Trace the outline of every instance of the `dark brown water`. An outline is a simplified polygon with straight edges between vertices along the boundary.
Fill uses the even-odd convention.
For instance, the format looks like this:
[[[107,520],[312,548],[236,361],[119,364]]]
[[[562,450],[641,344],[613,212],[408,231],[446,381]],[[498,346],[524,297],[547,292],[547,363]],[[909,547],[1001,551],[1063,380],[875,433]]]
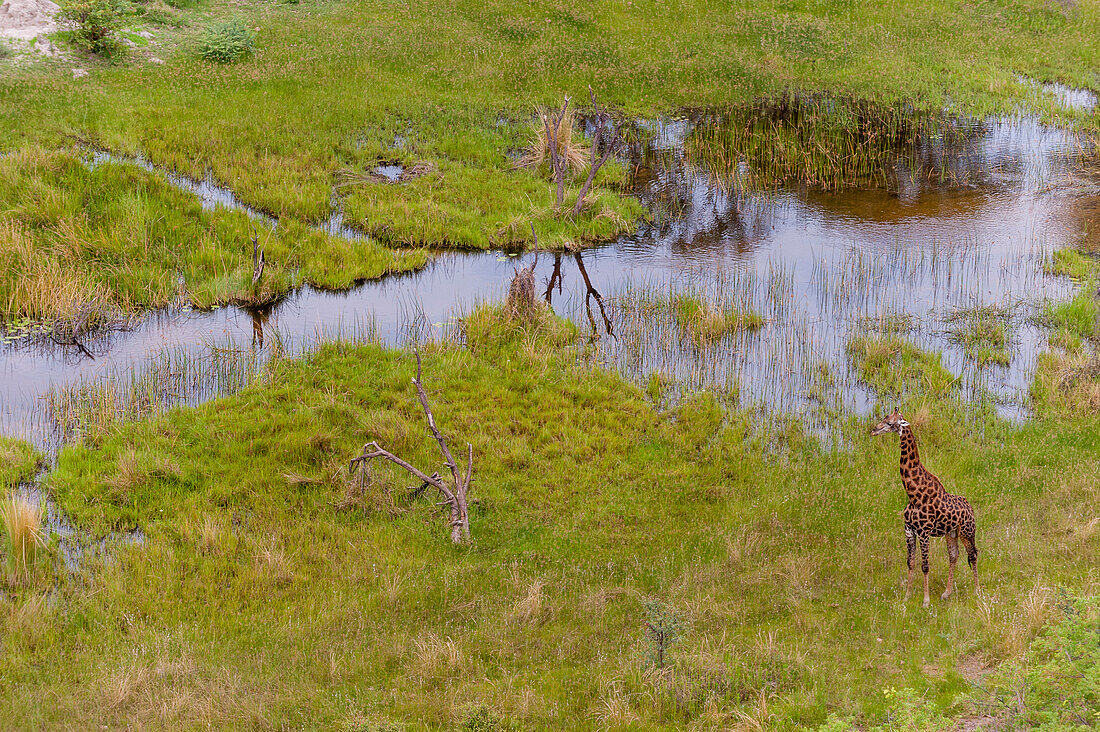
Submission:
[[[588,355],[640,379],[657,370],[692,387],[721,386],[738,390],[744,402],[760,402],[772,410],[795,412],[805,408],[814,377],[823,363],[837,379],[836,394],[847,408],[869,410],[872,398],[848,371],[843,347],[863,318],[905,313],[916,323],[911,337],[924,347],[944,353],[944,363],[975,394],[988,390],[1006,414],[1024,414],[1026,392],[1045,336],[1031,318],[1044,300],[1066,298],[1073,285],[1044,275],[1042,263],[1052,250],[1076,243],[1100,200],[1097,188],[1081,168],[1080,143],[1064,131],[1047,129],[1028,119],[983,123],[952,148],[925,140],[925,162],[899,161],[889,187],[828,192],[799,188],[745,194],[716,179],[711,168],[683,152],[700,121],[689,116],[642,124],[646,142],[634,150],[636,195],[657,214],[633,234],[578,256],[541,255],[535,275],[544,288],[554,278],[551,300],[557,312],[573,319],[593,342]],[[131,329],[87,341],[81,349],[26,339],[0,346],[0,432],[47,444],[56,439],[42,395],[102,379],[127,381],[166,354],[199,360],[216,348],[260,363],[274,348],[293,354],[307,350],[326,337],[370,335],[390,344],[434,336],[478,303],[502,298],[514,269],[532,257],[489,253],[445,253],[420,273],[371,282],[341,294],[305,288],[263,314],[230,307],[207,312],[175,311],[148,314]],[[706,350],[684,346],[667,314],[638,321],[631,303],[669,291],[687,291],[759,311],[768,322],[757,334],[735,334]],[[1010,366],[978,369],[949,338],[946,321],[956,309],[993,304],[1009,310],[1014,356]],[[230,192],[211,183],[168,176],[175,184],[193,191],[207,205],[245,209]],[[191,402],[228,390],[231,379],[197,380],[189,388],[178,384],[164,399]],[[354,236],[336,213],[325,227],[335,233]],[[122,164],[99,156],[93,164]],[[267,226],[278,222],[252,211]]]

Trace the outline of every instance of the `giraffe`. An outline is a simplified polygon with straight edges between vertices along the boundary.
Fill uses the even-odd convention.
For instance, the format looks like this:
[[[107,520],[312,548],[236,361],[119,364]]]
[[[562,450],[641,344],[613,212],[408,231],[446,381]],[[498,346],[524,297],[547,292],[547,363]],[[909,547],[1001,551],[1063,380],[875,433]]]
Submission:
[[[907,550],[907,564],[908,570],[905,599],[910,597],[912,585],[916,544],[920,544],[924,582],[924,607],[930,606],[928,547],[930,537],[945,537],[950,563],[946,589],[941,598],[946,600],[953,594],[955,566],[959,555],[958,543],[962,541],[973,576],[975,592],[980,591],[977,569],[977,551],[975,543],[976,522],[973,509],[965,498],[946,492],[940,480],[921,464],[916,439],[909,424],[899,412],[895,411],[872,428],[871,435],[876,436],[892,432],[899,433],[901,451],[900,472],[909,501],[903,513]]]

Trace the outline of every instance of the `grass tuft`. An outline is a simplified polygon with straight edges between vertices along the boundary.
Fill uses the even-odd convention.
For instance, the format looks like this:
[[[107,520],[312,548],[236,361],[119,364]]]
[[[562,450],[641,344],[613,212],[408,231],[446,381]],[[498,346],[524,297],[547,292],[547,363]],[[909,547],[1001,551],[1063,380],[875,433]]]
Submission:
[[[957,310],[948,316],[949,332],[950,341],[962,346],[964,354],[967,358],[976,361],[979,367],[994,364],[1007,367],[1012,362],[1012,354],[1009,349],[1011,344],[1009,331],[1011,324],[1011,313],[1009,309],[993,305],[987,305]]]
[[[765,323],[763,316],[755,312],[741,312],[731,307],[720,308],[698,297],[689,295],[679,295],[671,298],[668,304],[678,325],[698,347],[712,344],[731,334],[741,330],[752,331],[760,329]]]
[[[583,136],[577,139],[575,128],[576,122],[574,110],[569,109],[554,131],[557,142],[557,151],[567,167],[575,176],[587,169],[589,160],[589,148],[583,141]],[[547,126],[553,126],[553,116],[550,112],[543,110],[538,113],[538,119],[532,130],[533,139],[522,156],[514,163],[515,167],[548,172],[552,144],[547,135]]]
[[[20,576],[25,580],[29,579],[33,570],[38,550],[45,545],[41,528],[43,513],[39,504],[23,496],[11,494],[0,503],[0,518],[4,525],[7,542],[6,546],[9,569],[13,576]]]

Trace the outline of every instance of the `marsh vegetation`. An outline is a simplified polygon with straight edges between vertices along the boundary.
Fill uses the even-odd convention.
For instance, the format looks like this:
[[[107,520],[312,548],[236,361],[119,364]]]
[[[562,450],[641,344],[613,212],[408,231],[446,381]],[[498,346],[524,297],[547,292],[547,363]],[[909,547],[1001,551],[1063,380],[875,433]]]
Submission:
[[[792,6],[412,4],[149,2],[112,16],[103,37],[128,49],[108,62],[80,54],[89,76],[69,74],[65,55],[3,65],[0,173],[0,433],[0,557],[0,718],[21,727],[444,729],[942,729],[1079,724],[1096,705],[1097,490],[1100,366],[1095,245],[1098,158],[1093,40],[1100,32],[1096,3],[907,4],[904,9],[796,3]],[[866,441],[870,414],[898,406],[920,436],[923,460],[980,512],[983,594],[968,587],[926,611],[902,600],[903,553],[896,445]],[[70,54],[83,41],[75,30],[53,38]],[[945,558],[933,555],[933,585],[943,585]]]

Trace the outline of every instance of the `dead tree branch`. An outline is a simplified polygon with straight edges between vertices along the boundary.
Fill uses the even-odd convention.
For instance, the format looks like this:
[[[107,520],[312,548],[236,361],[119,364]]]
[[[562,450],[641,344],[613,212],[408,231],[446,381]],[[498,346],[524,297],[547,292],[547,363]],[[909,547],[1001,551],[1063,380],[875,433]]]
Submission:
[[[252,286],[255,287],[262,277],[265,265],[265,258],[263,250],[259,247],[257,238],[253,236],[252,241],[254,246],[253,253],[253,269]]]
[[[571,216],[575,217],[582,209],[585,198],[591,187],[598,171],[607,161],[618,147],[621,137],[621,126],[611,118],[607,111],[599,106],[595,93],[589,85],[590,97],[595,111],[596,127],[590,152],[590,160],[588,176],[578,195],[571,212]],[[610,124],[610,138],[604,148],[603,154],[597,159],[597,148],[604,134]]]
[[[470,539],[467,496],[472,480],[473,446],[468,442],[468,456],[465,472],[460,470],[445,439],[437,427],[422,382],[422,368],[420,354],[416,352],[417,374],[413,381],[421,405],[426,417],[430,430],[444,457],[444,464],[452,475],[450,484],[437,472],[429,474],[381,447],[376,440],[364,445],[361,454],[350,461],[349,471],[353,473],[360,467],[365,471],[371,459],[381,458],[399,466],[419,479],[422,484],[421,490],[428,486],[436,488],[443,499],[440,504],[449,508],[452,543],[461,543]]]
[[[561,136],[561,126],[566,117],[570,98],[566,96],[560,112],[550,112],[542,114],[542,119],[549,148],[552,173],[556,188],[556,209],[561,209],[564,196],[564,181],[566,162],[565,156],[559,147]]]

